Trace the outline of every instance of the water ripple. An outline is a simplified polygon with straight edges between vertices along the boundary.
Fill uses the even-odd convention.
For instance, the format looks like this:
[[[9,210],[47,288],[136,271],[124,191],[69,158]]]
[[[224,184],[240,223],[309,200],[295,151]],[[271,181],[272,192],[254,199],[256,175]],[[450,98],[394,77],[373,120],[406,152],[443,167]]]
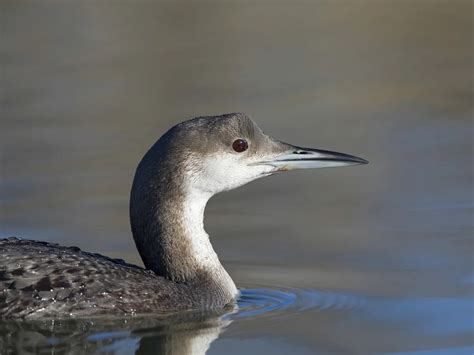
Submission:
[[[276,314],[281,314],[284,310],[285,315],[303,312],[309,310],[315,310],[320,311],[324,310],[349,311],[353,309],[362,307],[367,302],[363,297],[351,294],[339,293],[333,291],[305,289],[299,288],[271,287],[242,288],[240,297],[237,303],[238,311],[228,316],[233,319],[261,316],[272,316]]]

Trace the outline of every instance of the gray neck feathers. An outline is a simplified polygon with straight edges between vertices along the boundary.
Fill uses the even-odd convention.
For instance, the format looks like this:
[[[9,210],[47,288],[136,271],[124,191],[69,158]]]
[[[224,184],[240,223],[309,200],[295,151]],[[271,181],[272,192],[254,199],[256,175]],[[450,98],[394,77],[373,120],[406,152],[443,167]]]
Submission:
[[[173,281],[180,283],[212,285],[217,288],[222,297],[232,298],[236,296],[237,291],[233,282],[220,263],[210,243],[209,238],[203,227],[203,221],[204,209],[211,194],[193,190],[190,186],[189,181],[188,162],[189,156],[173,143],[177,139],[170,139],[168,132],[149,150],[138,166],[133,183],[130,202],[130,214],[132,231],[136,245],[146,268],[152,270],[157,274]]]

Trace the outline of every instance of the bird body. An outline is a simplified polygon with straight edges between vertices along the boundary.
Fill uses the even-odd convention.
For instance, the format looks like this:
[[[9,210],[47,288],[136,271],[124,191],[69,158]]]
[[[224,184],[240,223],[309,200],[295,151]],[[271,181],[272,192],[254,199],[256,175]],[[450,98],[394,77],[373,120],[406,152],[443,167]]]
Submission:
[[[264,134],[248,116],[236,113],[218,116],[194,118],[174,126],[151,147],[139,164],[133,182],[130,201],[130,218],[133,237],[145,267],[143,268],[97,254],[85,252],[76,247],[65,247],[50,243],[12,238],[0,240],[0,318],[15,318],[87,316],[100,314],[159,313],[194,309],[199,310],[221,309],[235,300],[239,292],[233,281],[220,262],[203,225],[204,211],[208,200],[217,193],[233,189],[258,178],[293,169],[341,166],[368,163],[363,159],[345,154],[293,146],[276,140]]]
[[[76,247],[66,247],[45,242],[9,238],[0,240],[0,252],[2,263],[0,270],[0,317],[5,318],[20,318],[66,316],[88,316],[108,313],[129,314],[160,313],[192,309],[207,309],[223,307],[225,303],[213,302],[213,286],[210,279],[201,279],[191,283],[177,283],[157,275],[152,271],[125,262],[121,260],[83,251]]]

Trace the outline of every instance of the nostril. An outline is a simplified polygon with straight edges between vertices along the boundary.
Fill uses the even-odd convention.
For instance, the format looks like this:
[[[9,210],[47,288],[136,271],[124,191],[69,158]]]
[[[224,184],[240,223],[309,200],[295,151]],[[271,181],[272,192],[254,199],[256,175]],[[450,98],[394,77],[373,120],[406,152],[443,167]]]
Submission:
[[[309,154],[309,152],[305,151],[294,151],[293,154],[304,155]]]

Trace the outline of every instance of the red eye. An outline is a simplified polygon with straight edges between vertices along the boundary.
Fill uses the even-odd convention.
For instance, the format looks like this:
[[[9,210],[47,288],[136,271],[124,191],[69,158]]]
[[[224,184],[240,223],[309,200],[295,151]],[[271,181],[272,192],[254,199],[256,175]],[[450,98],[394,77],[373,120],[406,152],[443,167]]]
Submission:
[[[238,139],[233,142],[232,146],[234,150],[234,151],[239,152],[239,153],[244,151],[248,149],[248,144],[245,140],[241,139]]]

